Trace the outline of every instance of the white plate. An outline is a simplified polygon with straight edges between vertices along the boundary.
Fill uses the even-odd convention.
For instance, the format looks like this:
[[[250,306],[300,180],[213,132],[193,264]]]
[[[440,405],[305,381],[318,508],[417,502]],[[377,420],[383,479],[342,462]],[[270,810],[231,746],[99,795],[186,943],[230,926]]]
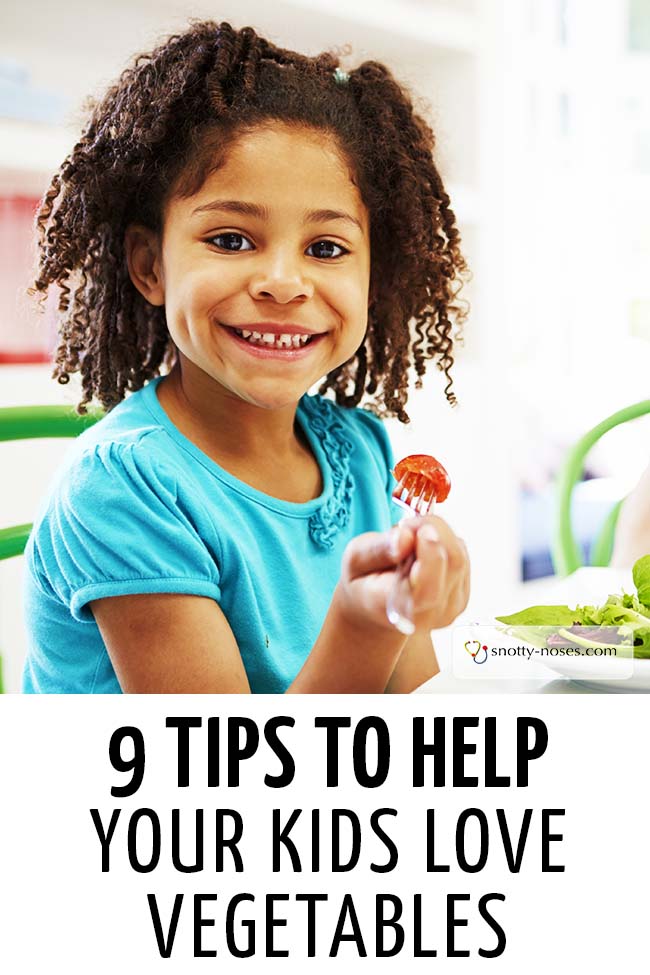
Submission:
[[[588,659],[580,657],[566,657],[564,658],[548,658],[544,662],[548,668],[572,680],[585,685],[596,691],[609,692],[650,692],[650,659],[637,659],[629,660],[613,658]],[[628,676],[630,663],[632,663],[632,673]],[[598,670],[598,678],[594,677]]]

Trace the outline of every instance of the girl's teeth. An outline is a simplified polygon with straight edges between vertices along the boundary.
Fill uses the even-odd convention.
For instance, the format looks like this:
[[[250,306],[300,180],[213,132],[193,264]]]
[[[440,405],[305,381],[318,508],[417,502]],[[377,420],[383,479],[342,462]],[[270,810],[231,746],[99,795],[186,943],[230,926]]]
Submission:
[[[300,348],[308,343],[309,335],[287,334],[276,335],[272,333],[262,333],[241,329],[235,329],[236,333],[253,344],[265,344],[269,346],[274,346],[278,348]]]

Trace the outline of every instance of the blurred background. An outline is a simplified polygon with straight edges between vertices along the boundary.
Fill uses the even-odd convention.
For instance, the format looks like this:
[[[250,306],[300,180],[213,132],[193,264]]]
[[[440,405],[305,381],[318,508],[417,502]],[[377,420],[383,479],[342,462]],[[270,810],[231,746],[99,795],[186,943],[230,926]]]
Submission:
[[[467,541],[473,564],[472,608],[476,614],[511,612],[510,593],[528,581],[553,573],[549,548],[553,515],[553,480],[567,451],[584,431],[618,408],[648,397],[650,350],[650,7],[648,0],[405,0],[305,0],[188,2],[178,0],[61,0],[54,8],[45,0],[8,0],[0,12],[0,406],[77,401],[76,385],[58,386],[49,378],[56,317],[51,303],[43,317],[26,296],[34,258],[32,220],[40,196],[80,133],[84,97],[102,92],[136,52],[146,50],[194,17],[225,19],[238,27],[250,24],[281,45],[311,53],[348,46],[347,65],[369,58],[383,59],[413,91],[437,134],[437,161],[451,197],[473,279],[461,294],[472,306],[454,371],[459,408],[446,405],[441,374],[432,370],[408,403],[412,424],[388,423],[395,453],[434,452],[450,470],[453,492],[441,512]],[[585,552],[611,505],[631,489],[649,460],[650,416],[611,431],[592,452],[576,497],[576,525]],[[66,442],[1,444],[0,526],[29,521]],[[7,690],[18,689],[24,645],[19,608],[22,558],[0,564],[0,642]]]

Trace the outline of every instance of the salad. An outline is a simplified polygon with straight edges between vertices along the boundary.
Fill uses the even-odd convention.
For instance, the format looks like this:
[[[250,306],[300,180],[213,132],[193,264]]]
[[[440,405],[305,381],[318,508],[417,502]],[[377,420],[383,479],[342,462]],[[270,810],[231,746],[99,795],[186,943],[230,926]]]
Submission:
[[[573,609],[563,605],[551,606],[534,606],[511,615],[496,617],[508,633],[540,647],[553,647],[572,646],[587,649],[616,645],[618,655],[639,658],[650,658],[650,555],[646,555],[635,562],[632,572],[636,592],[632,594],[623,592],[619,595],[609,595],[605,603],[599,606],[577,606]]]

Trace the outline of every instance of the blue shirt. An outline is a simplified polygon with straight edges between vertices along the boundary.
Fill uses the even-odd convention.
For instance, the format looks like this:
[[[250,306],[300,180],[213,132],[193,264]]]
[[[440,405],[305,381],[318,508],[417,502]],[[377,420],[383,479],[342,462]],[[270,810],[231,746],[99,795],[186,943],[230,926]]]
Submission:
[[[253,488],[225,471],[174,426],[156,397],[157,378],[116,406],[105,418],[76,438],[40,509],[26,549],[25,610],[29,644],[22,689],[28,693],[120,693],[120,686],[88,603],[97,598],[138,593],[180,593],[200,595],[216,600],[234,631],[252,692],[283,692],[295,678],[317,638],[339,578],[343,550],[352,537],[370,530],[385,531],[400,518],[399,509],[390,503],[393,459],[388,438],[380,419],[364,409],[345,409],[320,396],[303,395],[295,414],[320,467],[324,489],[320,497],[302,504],[281,500]]]

